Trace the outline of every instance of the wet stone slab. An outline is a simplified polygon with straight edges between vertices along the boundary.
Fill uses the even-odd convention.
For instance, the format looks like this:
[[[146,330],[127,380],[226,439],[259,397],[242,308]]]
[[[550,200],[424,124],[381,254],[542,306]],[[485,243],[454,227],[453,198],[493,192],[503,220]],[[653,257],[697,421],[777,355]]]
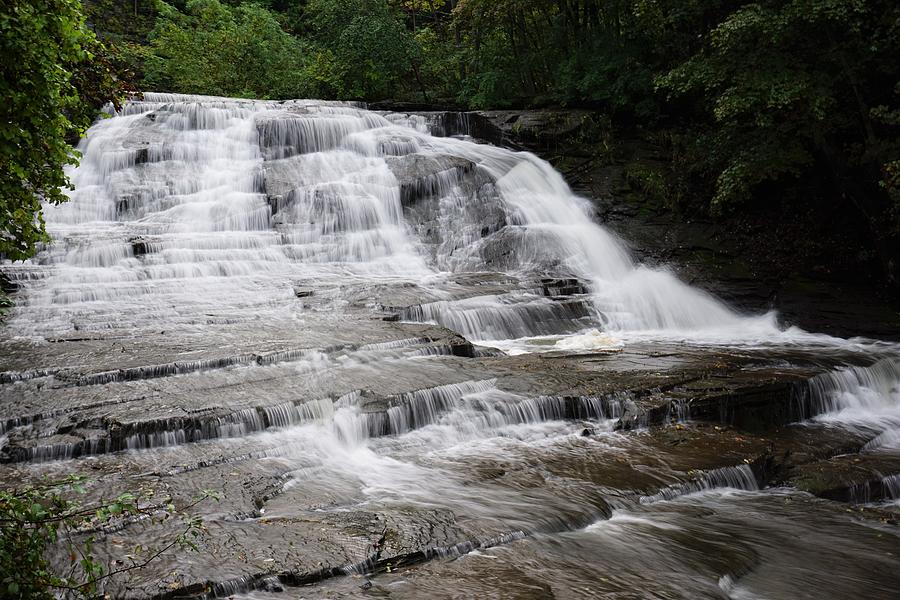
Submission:
[[[845,492],[858,500],[863,479],[840,478],[845,461],[860,473],[859,459],[832,458],[865,446],[866,436],[770,422],[769,429],[734,418],[746,404],[750,413],[797,400],[786,393],[827,368],[796,356],[791,367],[766,353],[631,348],[614,355],[534,355],[469,358],[442,354],[415,357],[401,354],[431,342],[417,344],[372,346],[367,362],[349,352],[324,372],[302,371],[304,357],[286,355],[284,361],[140,380],[80,386],[41,387],[38,379],[4,386],[29,389],[30,397],[58,402],[67,395],[72,408],[7,432],[6,457],[26,463],[2,467],[2,479],[16,483],[75,471],[88,473],[92,481],[89,498],[107,497],[144,486],[185,506],[203,489],[218,491],[222,500],[195,509],[207,520],[198,555],[180,551],[122,581],[113,593],[133,598],[184,594],[188,596],[323,581],[352,571],[343,570],[373,557],[372,543],[382,537],[381,552],[363,571],[439,558],[430,548],[472,547],[578,529],[626,508],[730,484],[755,488],[784,483],[840,500],[829,485],[810,486],[811,472],[821,480],[840,480]],[[114,439],[113,431],[161,435],[181,429],[183,437],[157,435],[158,441],[84,452],[75,460],[42,462],[40,453],[16,456],[16,448],[76,445],[85,439]],[[170,525],[139,521],[102,534],[97,542],[102,556],[114,557],[125,540],[160,540],[176,533]],[[442,442],[425,433],[452,425],[453,414],[484,412],[497,422],[495,432],[468,439],[458,431]],[[91,396],[125,397],[152,381],[154,395],[115,403],[84,403]],[[296,408],[312,396],[325,402],[290,420],[285,414],[285,401]],[[414,493],[410,487],[428,472],[442,492]],[[353,407],[357,419],[342,428],[340,410]],[[900,467],[881,457],[877,464],[887,474]],[[474,497],[480,509],[466,509]],[[319,442],[326,433],[338,441]],[[371,460],[374,473],[362,475]],[[485,501],[498,508],[484,511]]]
[[[170,355],[166,335],[148,339],[145,355],[118,351],[110,338],[51,343],[39,366],[48,372],[0,384],[5,434],[0,479],[7,486],[77,472],[89,476],[88,502],[139,489],[147,491],[146,503],[165,500],[186,507],[206,489],[220,495],[189,510],[206,521],[195,552],[179,549],[116,581],[107,591],[115,597],[201,597],[323,583],[364,573],[388,573],[453,556],[518,545],[578,531],[625,511],[730,486],[751,490],[787,485],[833,500],[874,503],[890,497],[881,478],[900,472],[900,464],[888,456],[858,454],[878,433],[795,423],[818,414],[809,394],[816,377],[848,363],[867,369],[877,357],[795,350],[740,350],[634,343],[614,352],[548,353],[509,356],[501,352],[482,354],[464,337],[434,324],[381,321],[378,298],[416,288],[386,288],[355,297],[355,317],[339,327],[320,320],[315,329],[282,330],[270,339],[265,328],[243,339],[244,326],[225,325],[191,352],[192,368],[151,370],[147,359]],[[131,543],[151,546],[178,534],[177,524],[151,519],[127,520],[95,533],[98,556],[113,562]],[[463,298],[467,291],[521,284],[493,275],[452,279],[447,285]],[[549,290],[580,293],[570,281],[544,283]],[[893,517],[877,512],[859,517],[883,524]],[[76,355],[86,358],[83,367],[69,364]],[[318,293],[302,300],[322,302]]]

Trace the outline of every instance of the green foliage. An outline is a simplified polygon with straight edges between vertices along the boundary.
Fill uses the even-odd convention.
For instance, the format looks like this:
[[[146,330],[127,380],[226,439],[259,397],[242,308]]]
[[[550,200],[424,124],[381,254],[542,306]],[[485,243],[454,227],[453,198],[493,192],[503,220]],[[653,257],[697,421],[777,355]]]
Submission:
[[[649,165],[640,163],[634,163],[629,165],[625,172],[625,178],[627,183],[633,188],[641,192],[646,199],[651,203],[663,206],[670,202],[671,198],[671,194],[664,175],[659,168],[655,168]]]
[[[459,54],[460,70],[465,73],[458,99],[476,108],[502,107],[527,103],[527,98],[540,98],[546,100],[551,86],[555,59],[560,49],[550,42],[557,28],[545,26],[544,18],[554,19],[557,10],[550,2],[530,2],[523,0],[466,0],[458,3],[453,12],[454,27],[459,37]]]
[[[216,0],[188,0],[184,14],[163,3],[158,23],[150,35],[151,51],[146,58],[144,86],[163,91],[260,98],[302,98],[309,90],[304,72],[307,67],[307,47],[296,38],[285,32],[273,14],[260,6],[247,3],[232,9]]]
[[[647,0],[601,3],[594,0],[310,0],[306,3],[266,0],[252,4],[238,0],[189,0],[184,4],[157,4],[159,17],[147,63],[144,87],[183,92],[227,93],[271,97],[306,94],[329,98],[362,99],[452,99],[473,109],[532,104],[590,105],[609,109],[617,115],[654,120],[659,106],[653,91],[653,78],[661,58],[671,60],[674,48],[686,50],[685,38],[697,37],[678,29],[686,23],[695,28],[710,18],[706,9],[685,10],[682,3]],[[240,60],[241,47],[256,43],[240,36],[247,27],[240,14],[250,10],[270,17],[300,45],[300,66],[278,61],[248,69]],[[112,39],[131,39],[122,14],[106,6],[112,0],[90,0],[97,15],[108,15]],[[139,51],[125,46],[134,57],[135,72],[140,72],[145,58]],[[261,82],[241,83],[252,73],[259,80],[262,72],[276,75]],[[280,32],[271,30],[264,35],[282,39]],[[268,48],[270,57],[282,53]]]
[[[170,500],[153,504],[153,491],[147,490],[141,497],[127,493],[107,502],[82,504],[71,498],[85,493],[87,482],[83,477],[72,476],[62,481],[0,492],[0,597],[52,600],[60,594],[88,598],[96,597],[104,581],[126,571],[142,568],[175,546],[197,549],[194,540],[202,529],[202,520],[188,514],[187,510],[208,498],[215,498],[214,494],[205,492],[181,511],[176,511]],[[159,548],[135,548],[132,554],[115,561],[115,565],[105,566],[93,556],[93,531],[140,516],[155,519],[166,519],[175,514],[185,526],[182,532]],[[51,548],[64,555],[68,566],[50,560],[47,555]]]
[[[470,47],[468,52],[463,53],[461,57],[466,64],[469,75],[464,80],[458,97],[462,103],[476,109],[505,108],[522,102],[524,86],[515,57],[507,51],[507,41],[503,31],[491,31],[481,35],[477,45]]]
[[[817,164],[837,174],[846,173],[868,160],[878,144],[865,106],[885,95],[874,66],[889,67],[899,49],[897,39],[888,39],[880,29],[886,17],[897,16],[897,10],[877,2],[864,3],[857,0],[796,0],[753,3],[738,8],[710,31],[701,50],[657,79],[657,86],[672,99],[687,96],[711,117],[709,132],[701,136],[706,155],[694,168],[706,168],[717,177],[711,204],[718,209],[748,201],[761,183],[774,182],[788,183],[806,177]],[[856,150],[845,146],[855,139]]]
[[[645,120],[654,120],[660,110],[653,89],[653,71],[643,62],[638,48],[608,45],[608,41],[600,39],[588,44],[586,50],[573,53],[561,66],[561,76],[556,88],[557,97],[566,101],[579,101],[606,108],[610,113]]]
[[[130,0],[126,2],[119,0],[82,0],[83,11],[88,25],[108,49],[109,61],[121,80],[135,85],[144,75],[144,66],[150,50],[147,44],[148,37],[155,25],[158,13],[156,0]]]
[[[428,91],[428,96],[445,99],[457,97],[461,86],[461,80],[459,76],[458,54],[454,43],[433,25],[417,28],[413,36],[415,58],[418,62],[419,74],[423,84]]]
[[[659,104],[653,89],[653,78],[661,66],[688,48],[681,29],[692,27],[703,18],[684,10],[685,2],[642,0],[593,1],[461,0],[453,11],[453,33],[461,43],[457,58],[463,77],[461,99],[481,107],[539,104],[585,105],[603,109],[625,120],[655,121],[659,112]]]
[[[140,44],[145,42],[149,33],[153,28],[159,12],[157,0],[82,0],[83,11],[88,24],[95,32],[99,38],[105,42],[113,42],[117,47],[125,43]]]
[[[85,28],[78,0],[11,0],[0,5],[0,97],[4,98],[0,106],[0,190],[0,254],[14,260],[26,259],[33,254],[37,243],[47,240],[41,209],[41,201],[56,204],[68,199],[62,190],[70,185],[62,167],[77,163],[77,153],[72,151],[66,140],[78,137],[90,123],[100,105],[116,97],[118,90],[117,78],[101,59],[103,48],[90,31]]]
[[[318,81],[325,82],[331,87],[329,95],[340,98],[355,99],[377,99],[391,96],[406,74],[410,72],[416,50],[413,38],[388,4],[380,0],[310,0],[305,10],[312,32],[312,37],[320,49],[318,69],[315,76]]]

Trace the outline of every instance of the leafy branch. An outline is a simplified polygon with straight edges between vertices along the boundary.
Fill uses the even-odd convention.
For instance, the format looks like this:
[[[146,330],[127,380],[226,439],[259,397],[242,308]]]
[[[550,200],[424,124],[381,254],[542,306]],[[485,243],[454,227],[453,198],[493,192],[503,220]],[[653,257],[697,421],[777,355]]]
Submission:
[[[214,492],[204,491],[178,510],[169,497],[160,503],[141,503],[135,494],[124,493],[112,500],[81,504],[68,498],[73,494],[85,494],[85,477],[73,476],[63,480],[25,487],[10,491],[0,491],[0,570],[4,575],[0,582],[0,593],[13,597],[50,599],[59,596],[92,597],[98,594],[101,585],[118,575],[143,568],[176,547],[199,551],[196,540],[204,528],[202,518],[189,514],[189,510],[210,499],[219,499]],[[136,547],[135,554],[114,561],[115,567],[107,569],[93,554],[94,538],[91,532],[135,518],[155,518],[164,521],[176,515],[185,524],[176,536],[158,548]],[[53,565],[46,555],[47,548],[63,540],[69,565]]]

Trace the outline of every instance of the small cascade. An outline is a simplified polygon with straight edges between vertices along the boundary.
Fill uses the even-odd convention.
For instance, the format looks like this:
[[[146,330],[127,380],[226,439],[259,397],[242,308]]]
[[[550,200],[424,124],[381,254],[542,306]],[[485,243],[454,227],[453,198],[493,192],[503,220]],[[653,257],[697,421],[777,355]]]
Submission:
[[[522,295],[484,296],[455,301],[441,301],[408,307],[401,311],[401,318],[405,320],[438,323],[470,339],[481,341],[488,341],[558,333],[574,333],[590,325],[593,314],[589,301],[579,300],[556,301],[542,296]]]
[[[556,421],[603,421],[615,419],[622,415],[627,400],[616,394],[608,397],[554,396],[526,397],[496,389],[494,379],[449,384],[383,397],[357,391],[340,397],[241,409],[226,414],[198,415],[121,423],[109,423],[102,429],[88,429],[78,432],[76,436],[51,431],[27,442],[17,439],[12,446],[4,439],[2,462],[42,462],[71,459],[121,451],[133,451],[172,447],[220,439],[239,438],[269,430],[301,426],[316,423],[324,427],[342,443],[352,447],[363,445],[371,438],[402,435],[431,425],[447,427],[459,438],[483,435],[508,426]],[[28,428],[32,419],[6,423],[7,431]]]
[[[666,409],[667,411],[665,421],[671,423],[684,423],[690,420],[690,404],[689,400],[683,399],[672,399],[667,405]]]
[[[882,477],[879,474],[875,473],[879,478],[850,485],[847,490],[847,495],[848,499],[851,503],[860,505],[867,504],[885,502],[892,504],[900,504],[900,473]]]
[[[227,598],[255,589],[279,591],[282,589],[280,584],[275,576],[264,577],[257,575],[246,575],[223,581],[216,582],[207,593],[201,595],[204,598]]]
[[[257,365],[269,365],[281,362],[288,362],[297,361],[306,358],[318,358],[323,357],[328,353],[338,349],[336,348],[329,348],[318,350],[303,348],[292,349],[269,352],[255,355],[254,360]]]
[[[365,352],[387,350],[391,350],[429,344],[432,340],[422,337],[416,338],[406,338],[384,342],[371,343],[363,345],[357,349],[361,352]]]
[[[172,363],[126,368],[80,376],[75,379],[73,383],[78,386],[84,386],[101,385],[114,382],[129,381],[158,378],[200,371],[223,368],[238,365],[249,364],[255,360],[253,355],[239,355],[228,357],[221,357],[190,361],[183,361]],[[64,381],[68,378],[64,374],[57,373],[56,377]]]
[[[474,126],[472,114],[464,112],[438,112],[426,114],[428,129],[433,135],[441,137],[468,136],[473,135]]]
[[[449,558],[455,558],[480,549],[486,549],[507,544],[524,539],[528,536],[527,532],[519,530],[505,533],[482,541],[468,541],[445,547],[434,547],[425,552],[428,558],[435,557],[444,559]]]
[[[865,444],[862,449],[863,452],[872,452],[880,450],[900,450],[900,427],[888,423],[889,427],[874,437]]]
[[[57,372],[57,369],[32,369],[24,371],[8,371],[0,372],[0,384],[8,384],[51,376]]]
[[[617,418],[622,411],[621,405],[616,398],[542,396],[534,398],[528,398],[496,389],[493,380],[462,385],[456,384],[409,393],[388,400],[389,408],[383,411],[366,413],[370,435],[397,435],[433,424],[448,425],[461,432],[485,432],[512,425],[568,420],[600,421]]]
[[[810,391],[811,409],[819,414],[835,412],[851,409],[871,410],[883,407],[896,405],[900,400],[897,396],[900,391],[900,359],[885,358],[868,367],[847,367],[819,375],[810,379],[808,383]]]
[[[639,497],[639,503],[644,504],[650,504],[661,501],[669,501],[681,496],[714,489],[727,488],[749,491],[755,491],[759,489],[756,477],[749,465],[743,464],[738,466],[721,468],[703,472],[693,479],[689,481],[669,486],[652,495]]]
[[[894,474],[883,478],[881,482],[885,498],[895,503],[900,504],[900,474]]]
[[[830,423],[852,428],[865,432],[875,432],[875,436],[863,447],[866,452],[900,447],[900,360],[893,358],[885,358],[867,367],[844,367],[811,378],[807,384],[806,395],[801,398],[806,415],[819,422]]]
[[[276,406],[266,407],[262,409],[264,420],[268,427],[287,427],[314,421],[323,421],[333,416],[335,403],[330,400],[314,400],[306,403],[284,403]]]
[[[495,380],[487,380],[448,385],[409,392],[387,400],[388,407],[386,411],[367,413],[370,434],[381,435],[395,435],[426,426],[436,421],[439,415],[448,411],[455,406],[458,401],[469,394],[474,394],[494,388]]]
[[[324,421],[333,418],[335,401],[331,399],[321,399],[306,402],[281,404],[276,406],[242,409],[225,415],[177,417],[121,424],[110,424],[107,429],[90,431],[82,438],[74,438],[52,434],[49,441],[36,440],[34,446],[20,445],[5,449],[4,462],[43,462],[76,458],[126,450],[130,451],[169,447],[224,438],[239,438],[273,428],[287,427],[315,421]],[[66,438],[62,441],[53,441],[54,436]]]

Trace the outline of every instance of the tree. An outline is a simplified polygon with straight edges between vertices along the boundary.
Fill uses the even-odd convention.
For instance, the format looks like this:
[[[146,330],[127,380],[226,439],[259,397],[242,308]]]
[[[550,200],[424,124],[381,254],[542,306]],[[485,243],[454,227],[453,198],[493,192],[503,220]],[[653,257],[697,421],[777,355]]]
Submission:
[[[900,53],[900,9],[894,2],[849,0],[771,0],[740,6],[710,30],[701,49],[657,80],[658,87],[672,99],[688,98],[699,110],[693,143],[703,151],[691,154],[694,171],[706,171],[714,180],[711,204],[714,211],[728,210],[754,199],[766,184],[781,190],[805,188],[809,197],[842,200],[866,223],[890,280],[897,265],[890,264],[897,251],[896,225],[888,194],[877,186],[881,170],[889,181],[890,165],[900,157],[900,145],[890,119],[873,119],[873,107],[884,107],[874,115],[888,114],[897,81],[896,58]]]
[[[285,32],[273,14],[261,6],[248,3],[232,8],[216,0],[189,0],[183,14],[170,6],[161,3],[161,14],[151,35],[151,54],[147,59],[144,85],[150,89],[173,92],[276,99],[304,97],[310,91],[306,72],[307,47],[296,38]]]
[[[78,156],[66,140],[77,139],[90,124],[100,103],[115,100],[119,86],[113,73],[101,64],[90,62],[103,49],[96,37],[85,27],[78,0],[8,0],[0,6],[0,95],[0,184],[0,255],[17,261],[33,256],[37,243],[48,240],[41,211],[42,202],[57,204],[68,200],[63,190],[71,186],[62,168],[77,163]]]
[[[319,48],[318,69],[314,74],[317,80],[331,87],[328,94],[346,99],[379,99],[390,97],[403,82],[404,76],[414,72],[417,49],[414,40],[398,16],[384,0],[310,0],[304,13],[309,20],[314,39]]]

